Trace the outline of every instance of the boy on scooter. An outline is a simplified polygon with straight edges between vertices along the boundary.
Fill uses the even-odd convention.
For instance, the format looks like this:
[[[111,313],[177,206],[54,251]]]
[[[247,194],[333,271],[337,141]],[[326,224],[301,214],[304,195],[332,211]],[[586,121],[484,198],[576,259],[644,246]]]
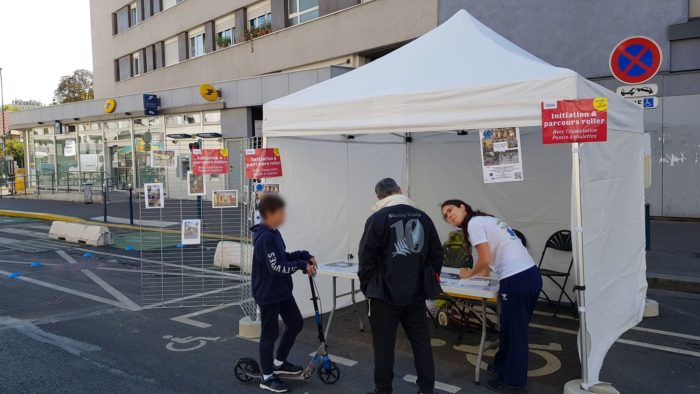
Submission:
[[[303,368],[288,362],[287,358],[297,336],[303,327],[303,319],[292,293],[293,287],[292,275],[299,269],[310,276],[316,272],[316,260],[308,251],[286,252],[285,244],[278,229],[285,221],[285,201],[276,194],[267,194],[259,201],[258,209],[263,223],[253,226],[253,244],[252,289],[254,298],[260,309],[261,323],[261,335],[259,344],[260,360],[263,375],[259,388],[278,393],[289,392],[288,386],[275,375],[286,374],[302,374]],[[275,358],[273,356],[274,346],[279,334],[278,319],[280,315],[286,327],[279,344]]]

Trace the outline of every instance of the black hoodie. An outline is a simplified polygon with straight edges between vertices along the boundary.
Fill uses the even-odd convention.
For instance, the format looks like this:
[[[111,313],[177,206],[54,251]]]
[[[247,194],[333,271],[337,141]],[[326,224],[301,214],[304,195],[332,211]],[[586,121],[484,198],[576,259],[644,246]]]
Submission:
[[[293,297],[293,283],[291,275],[298,270],[305,272],[309,261],[313,256],[306,251],[298,251],[291,253],[287,253],[285,244],[279,231],[262,223],[252,227],[253,237],[253,245],[252,288],[253,296],[257,304],[263,306],[285,301]]]
[[[401,204],[382,208],[367,219],[358,252],[359,266],[358,274],[362,291],[367,298],[380,300],[395,305],[408,305],[421,298],[425,300],[424,277],[425,270],[430,264],[436,274],[441,272],[443,257],[442,245],[432,220],[422,211],[407,204]]]

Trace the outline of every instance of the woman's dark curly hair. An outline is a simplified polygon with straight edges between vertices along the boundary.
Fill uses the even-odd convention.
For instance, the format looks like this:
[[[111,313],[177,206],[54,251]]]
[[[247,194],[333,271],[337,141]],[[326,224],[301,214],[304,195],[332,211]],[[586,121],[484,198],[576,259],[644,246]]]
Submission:
[[[490,216],[490,217],[494,216],[479,210],[474,210],[470,205],[463,201],[458,199],[450,199],[445,201],[441,205],[441,211],[446,206],[452,206],[459,207],[464,206],[466,210],[466,216],[462,224],[458,226],[462,231],[464,235],[464,241],[465,247],[469,256],[473,255],[472,254],[472,246],[471,242],[469,238],[468,229],[468,224],[470,220],[474,217],[481,216]]]

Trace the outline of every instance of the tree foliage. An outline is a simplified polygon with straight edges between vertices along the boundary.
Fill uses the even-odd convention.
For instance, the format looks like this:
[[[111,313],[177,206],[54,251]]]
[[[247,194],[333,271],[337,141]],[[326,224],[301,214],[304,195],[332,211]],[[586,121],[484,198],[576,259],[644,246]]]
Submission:
[[[10,104],[6,104],[3,108],[5,112],[16,112],[20,111],[20,108],[14,105]]]
[[[13,156],[19,167],[24,167],[24,142],[18,139],[12,139],[10,138],[5,140],[6,148],[6,154]]]
[[[94,99],[93,84],[93,74],[88,70],[80,69],[74,71],[72,75],[62,76],[58,86],[54,93],[54,101],[58,104],[68,103]]]

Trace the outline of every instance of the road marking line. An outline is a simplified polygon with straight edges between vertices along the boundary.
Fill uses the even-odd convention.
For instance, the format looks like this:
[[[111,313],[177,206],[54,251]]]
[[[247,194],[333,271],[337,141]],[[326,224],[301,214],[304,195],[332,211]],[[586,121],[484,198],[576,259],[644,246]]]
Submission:
[[[673,332],[643,327],[633,327],[630,329],[634,330],[651,333],[662,335],[672,336],[691,340],[700,341],[700,336],[696,336],[687,334]]]
[[[206,328],[211,327],[211,324],[205,323],[191,319],[190,318],[230,307],[236,305],[240,305],[240,301],[234,302],[220,305],[191,313],[171,318],[171,320],[190,325],[195,327],[202,328]]]
[[[700,352],[696,352],[683,349],[679,349],[665,346],[657,345],[636,341],[624,339],[619,339],[615,342],[636,346],[669,352],[673,353],[687,355],[696,357],[700,358]]]
[[[237,285],[230,286],[223,288],[217,289],[206,292],[196,294],[169,300],[144,306],[142,309],[150,309],[174,303],[185,300],[202,297],[203,296],[214,294],[232,289],[242,287],[242,283]]]
[[[358,364],[358,362],[354,360],[349,359],[334,355],[330,354],[328,354],[328,355],[333,362],[350,367],[354,366],[354,365]],[[308,355],[312,357],[316,355],[316,350]]]
[[[121,292],[112,286],[94,273],[86,269],[82,269],[81,272],[123,304],[126,310],[138,311],[142,308]],[[62,250],[59,250],[55,252],[70,264],[79,264],[74,258]]]
[[[114,300],[109,299],[87,293],[77,290],[75,290],[58,285],[43,281],[35,279],[22,275],[16,279],[46,287],[63,292],[81,297],[106,304],[118,307],[121,309],[127,309],[123,304]],[[12,274],[9,272],[0,270],[0,274],[8,275]]]
[[[218,271],[207,269],[169,263],[154,261],[156,260],[143,259],[135,257],[112,253],[104,252],[81,248],[75,248],[75,250],[97,254],[105,255],[109,256],[150,263],[173,267],[181,269],[185,269],[198,271],[210,273],[228,277],[236,279],[245,279],[243,276],[222,271]]]
[[[456,386],[436,381],[435,380],[434,387],[435,389],[451,393],[456,393],[462,389]],[[416,383],[417,377],[413,375],[408,374],[403,377],[403,380],[410,383]]]
[[[696,336],[688,334],[674,332],[644,327],[636,326],[629,329],[633,330],[663,335],[676,337],[698,341],[700,341],[700,336]],[[552,314],[547,312],[541,311],[534,311],[533,314],[547,316],[551,316]],[[570,316],[566,315],[562,315],[557,318],[561,318],[571,320],[577,320]]]
[[[141,273],[158,275],[167,276],[173,276],[202,279],[200,278],[209,279],[215,279],[219,280],[222,279],[221,276],[209,275],[204,275],[192,273],[166,272],[164,272],[153,270],[128,269],[124,268],[101,267],[95,267],[88,270],[99,270],[120,272],[124,272],[141,274]],[[21,263],[24,264],[30,264],[28,263]]]
[[[700,357],[700,352],[696,352],[687,350],[664,346],[651,344],[642,342],[619,338],[615,341],[617,342],[634,346],[642,347],[647,348],[679,354],[687,355],[696,357]],[[539,328],[545,330],[570,334],[577,335],[578,331],[543,325],[539,324],[531,323],[530,326],[534,328]]]

